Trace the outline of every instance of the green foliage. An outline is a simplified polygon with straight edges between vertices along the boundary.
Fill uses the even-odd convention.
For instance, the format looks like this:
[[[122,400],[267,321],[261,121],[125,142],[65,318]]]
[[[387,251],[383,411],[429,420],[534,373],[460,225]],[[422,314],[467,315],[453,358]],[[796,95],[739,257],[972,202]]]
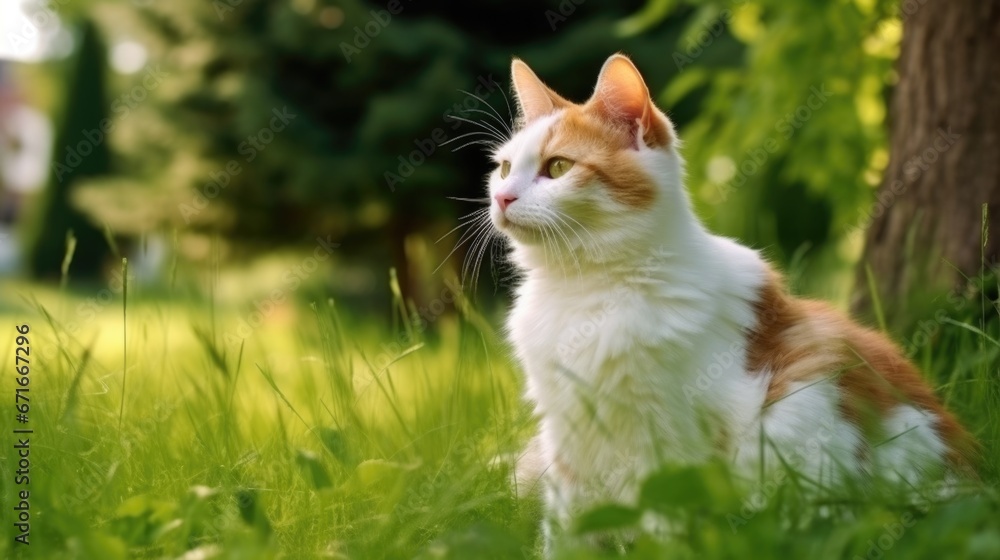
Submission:
[[[102,231],[75,207],[74,195],[82,181],[111,174],[111,154],[99,125],[107,117],[108,102],[104,87],[106,50],[97,28],[90,20],[84,20],[81,26],[81,43],[66,91],[66,99],[62,111],[64,115],[56,140],[48,183],[41,197],[36,201],[26,238],[28,270],[33,277],[51,279],[65,277],[67,273],[77,278],[93,279],[100,276],[110,249]],[[75,239],[71,262],[67,268],[64,262],[70,231]]]
[[[439,342],[426,341],[400,306],[398,333],[343,314],[317,293],[310,302],[288,301],[239,344],[227,341],[251,298],[219,301],[179,292],[159,294],[138,283],[129,283],[127,313],[128,376],[122,375],[122,317],[116,301],[72,333],[65,326],[82,300],[54,290],[34,289],[29,300],[15,297],[21,286],[4,285],[0,303],[8,323],[29,321],[35,384],[31,393],[32,462],[31,497],[33,516],[30,548],[14,549],[12,524],[0,528],[0,556],[106,558],[208,556],[237,559],[287,557],[382,558],[539,558],[541,509],[537,496],[518,496],[509,479],[511,463],[532,430],[518,377],[489,323],[463,303],[461,316],[442,315],[433,326]],[[959,489],[953,498],[902,499],[894,493],[848,491],[821,502],[802,492],[794,475],[736,484],[724,463],[692,467],[666,466],[645,480],[637,504],[608,504],[580,514],[573,531],[558,540],[556,558],[673,558],[818,557],[993,558],[1000,552],[1000,499],[994,487],[998,474],[1000,388],[996,376],[1000,316],[995,307],[996,281],[991,278],[941,300],[947,314],[932,314],[935,329],[901,336],[942,396],[982,442],[982,485]],[[672,536],[665,542],[643,532],[644,521],[652,512],[669,516]],[[0,463],[0,492],[13,496],[11,463]],[[9,433],[15,427],[13,414],[0,416],[0,430]],[[396,351],[390,341],[409,328],[408,344]],[[228,284],[247,275],[230,270],[215,281]],[[5,377],[0,390],[13,391],[11,378]],[[639,535],[629,547],[618,536]]]
[[[674,61],[684,69],[661,96],[667,107],[698,100],[697,117],[682,129],[689,172],[689,188],[714,231],[738,237],[787,264],[801,248],[837,255],[842,262],[856,256],[843,250],[844,240],[857,243],[855,226],[862,225],[862,210],[868,207],[887,161],[885,121],[887,90],[894,80],[893,67],[902,28],[890,2],[739,0],[732,1],[688,0],[696,10],[674,53]],[[716,49],[717,37],[728,31],[745,46],[745,55],[725,67],[707,70],[699,62]]]
[[[298,242],[321,233],[343,241],[343,253],[362,257],[381,271],[390,258],[405,276],[404,241],[411,233],[447,232],[467,206],[445,196],[480,197],[489,161],[476,145],[452,152],[470,140],[485,138],[478,125],[450,118],[454,115],[501,129],[510,124],[509,66],[512,55],[526,58],[555,88],[580,101],[590,95],[600,65],[609,54],[621,50],[632,55],[658,90],[677,72],[663,54],[677,39],[688,11],[645,28],[643,33],[622,37],[617,24],[642,4],[592,0],[585,2],[481,2],[473,9],[455,9],[454,3],[401,1],[399,13],[388,15],[386,2],[244,0],[240,2],[181,0],[116,6],[110,25],[123,21],[150,50],[149,67],[166,76],[121,124],[122,175],[93,185],[85,198],[88,213],[110,223],[115,231],[132,234],[165,228],[188,234],[220,234],[237,246]],[[723,40],[716,52],[705,56],[706,65],[732,55],[734,42]],[[144,71],[122,85],[123,92],[143,85]],[[275,111],[295,116],[274,128]],[[691,119],[687,109],[677,108],[678,118]]]
[[[123,25],[150,50],[147,70],[115,81],[116,91],[141,93],[115,123],[116,177],[88,181],[77,198],[90,217],[125,235],[177,228],[182,251],[198,252],[190,237],[218,234],[236,248],[299,242],[321,233],[343,241],[343,252],[381,272],[391,260],[409,297],[417,297],[413,276],[430,274],[413,260],[441,262],[457,237],[422,252],[414,250],[413,237],[433,239],[449,229],[468,208],[445,197],[479,197],[489,162],[475,145],[451,152],[469,140],[484,139],[477,125],[449,118],[451,114],[500,128],[509,115],[508,67],[511,56],[522,56],[556,89],[579,101],[590,95],[597,70],[608,54],[620,50],[632,56],[683,138],[690,187],[700,212],[716,232],[736,236],[786,264],[807,251],[818,254],[817,265],[829,271],[857,256],[864,213],[887,162],[884,101],[895,78],[891,65],[897,53],[902,23],[889,0],[808,2],[688,0],[549,2],[485,2],[465,11],[444,2],[399,3],[391,14],[388,3],[326,0],[111,3],[101,14],[107,29]],[[828,284],[846,279],[831,274],[810,276]],[[808,285],[804,290],[827,292],[844,286]],[[163,77],[150,88],[148,71]],[[485,103],[461,91],[479,92]]]

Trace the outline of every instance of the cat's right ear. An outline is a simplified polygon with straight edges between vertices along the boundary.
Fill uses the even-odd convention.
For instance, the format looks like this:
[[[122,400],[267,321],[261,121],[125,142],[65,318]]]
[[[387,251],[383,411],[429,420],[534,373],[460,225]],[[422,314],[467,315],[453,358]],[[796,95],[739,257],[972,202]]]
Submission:
[[[528,124],[538,118],[549,114],[559,109],[567,107],[572,104],[546,86],[528,66],[528,65],[519,59],[515,58],[512,63],[511,70],[512,81],[516,98],[520,113],[522,124]]]

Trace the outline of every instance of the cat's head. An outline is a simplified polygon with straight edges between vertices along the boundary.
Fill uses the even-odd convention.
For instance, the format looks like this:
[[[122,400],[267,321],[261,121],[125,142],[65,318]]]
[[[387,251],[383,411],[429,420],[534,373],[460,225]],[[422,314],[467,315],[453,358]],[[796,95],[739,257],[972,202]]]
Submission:
[[[516,253],[574,253],[575,260],[588,256],[598,260],[652,233],[662,221],[679,219],[671,215],[670,206],[688,206],[681,185],[682,163],[676,149],[677,139],[671,122],[653,103],[647,86],[633,63],[624,55],[613,55],[602,66],[593,95],[583,104],[572,103],[547,87],[523,61],[513,60],[512,81],[520,115],[514,135],[493,153],[496,168],[489,174],[490,217],[495,227],[512,241]]]

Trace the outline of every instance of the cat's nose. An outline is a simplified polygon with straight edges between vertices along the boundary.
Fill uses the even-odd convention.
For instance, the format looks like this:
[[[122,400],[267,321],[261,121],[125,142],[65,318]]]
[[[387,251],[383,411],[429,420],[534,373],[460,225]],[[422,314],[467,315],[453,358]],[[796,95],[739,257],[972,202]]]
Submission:
[[[493,197],[497,202],[501,210],[501,211],[505,211],[510,204],[518,199],[517,197],[509,194],[498,194]]]

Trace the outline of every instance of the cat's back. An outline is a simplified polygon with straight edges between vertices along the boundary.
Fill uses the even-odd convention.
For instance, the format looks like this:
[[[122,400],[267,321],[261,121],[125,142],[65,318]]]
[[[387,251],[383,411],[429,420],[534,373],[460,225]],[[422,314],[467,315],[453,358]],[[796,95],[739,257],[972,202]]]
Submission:
[[[754,303],[758,323],[747,335],[747,373],[767,381],[766,391],[759,422],[754,424],[736,454],[753,463],[760,462],[760,432],[770,441],[772,461],[781,453],[798,458],[813,470],[830,472],[846,470],[859,474],[882,476],[914,482],[943,467],[967,471],[973,446],[971,437],[936,397],[930,385],[887,335],[863,326],[825,302],[796,298],[788,293],[780,276],[772,271]]]

